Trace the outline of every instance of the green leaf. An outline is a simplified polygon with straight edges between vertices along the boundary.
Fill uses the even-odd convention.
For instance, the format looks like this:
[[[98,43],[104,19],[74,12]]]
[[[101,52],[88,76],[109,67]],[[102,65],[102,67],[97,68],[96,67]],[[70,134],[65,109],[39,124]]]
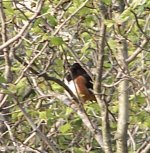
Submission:
[[[77,8],[78,7],[73,6],[71,7],[69,7],[68,12],[70,13],[74,12]]]
[[[108,43],[110,47],[112,50],[116,50],[116,49],[118,45],[117,41],[113,39],[110,39]]]
[[[71,128],[71,125],[68,123],[60,127],[60,131],[63,133],[64,133],[68,132]]]
[[[17,91],[16,85],[12,84],[9,84],[8,88],[7,88],[9,92],[14,94],[18,92]]]
[[[24,115],[22,114],[24,113],[20,112],[16,114],[18,119],[19,119]]]
[[[41,39],[42,42],[46,40],[49,40],[50,37],[47,33],[42,36],[42,41]]]
[[[95,21],[94,16],[90,15],[88,15],[85,20],[86,26],[89,26],[93,28],[94,24],[95,24]],[[88,11],[88,13],[89,13],[89,12]]]
[[[107,5],[111,5],[112,1],[113,0],[102,0],[103,3]]]
[[[49,9],[49,5],[48,5],[44,7],[42,7],[41,14],[42,14],[46,13],[50,11]]]
[[[51,37],[50,40],[53,45],[58,45],[59,46],[63,44],[64,42],[62,38],[63,37]]]
[[[91,38],[92,37],[88,34],[90,33],[85,32],[84,31],[81,35],[82,38],[86,41],[90,40]]]
[[[81,50],[81,52],[85,53],[89,47],[90,43],[88,41],[87,44],[86,42]]]
[[[147,117],[145,122],[144,123],[145,127],[148,127],[150,130],[150,117]]]
[[[52,120],[54,119],[50,118],[47,120],[47,123],[50,127],[52,125],[53,121]]]
[[[13,9],[12,4],[12,2],[10,1],[5,1],[4,0],[3,5],[5,9],[4,8],[6,15],[10,15],[8,16],[13,15],[15,14],[15,9]]]
[[[26,82],[26,78],[22,78],[18,83],[15,88],[16,88],[17,92],[17,95],[22,95],[23,94],[25,90],[27,85]]]
[[[6,83],[6,79],[2,76],[0,76],[0,83]]]
[[[26,54],[29,58],[31,56],[33,51],[31,50],[27,50],[26,53]]]
[[[90,10],[86,8],[82,8],[79,12],[79,15],[82,16],[88,15]]]
[[[121,18],[122,22],[127,20],[129,17],[133,16],[133,14],[131,12],[131,8],[126,9],[120,16],[120,20]]]
[[[47,120],[47,118],[46,111],[42,111],[40,112],[39,113],[39,118],[42,119]]]
[[[52,113],[50,109],[47,109],[46,112],[46,117],[49,118],[51,117]]]
[[[61,91],[62,89],[57,83],[53,83],[52,86],[53,90],[56,91]]]
[[[55,17],[53,16],[48,16],[48,21],[50,24],[51,25],[54,27],[57,26],[57,21]]]
[[[131,7],[135,9],[136,7],[144,5],[148,0],[134,0],[130,5]]]
[[[67,116],[71,114],[73,111],[71,108],[67,107],[65,115]]]
[[[77,153],[84,153],[85,151],[86,150],[82,148],[78,148],[74,147],[74,151]]]
[[[81,127],[82,125],[82,120],[79,118],[75,119],[73,122],[76,126]]]
[[[115,22],[112,20],[104,20],[104,24],[109,28],[113,26]]]

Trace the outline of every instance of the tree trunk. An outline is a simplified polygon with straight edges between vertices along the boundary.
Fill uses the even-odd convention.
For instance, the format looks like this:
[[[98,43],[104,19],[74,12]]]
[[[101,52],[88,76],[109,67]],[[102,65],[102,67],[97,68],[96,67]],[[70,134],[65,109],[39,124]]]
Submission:
[[[104,152],[107,153],[112,153],[111,138],[110,133],[110,129],[107,105],[103,99],[101,84],[102,80],[102,76],[104,60],[104,50],[105,46],[106,32],[106,24],[105,26],[104,21],[107,17],[107,7],[101,1],[100,4],[100,9],[101,13],[99,21],[100,36],[98,44],[97,58],[96,67],[96,75],[94,85],[94,90],[96,94],[96,99],[98,103],[101,108],[102,124],[102,132],[103,140]]]
[[[118,88],[119,94],[119,112],[118,117],[117,134],[116,136],[117,140],[117,153],[126,153],[128,152],[127,145],[127,131],[128,127],[129,109],[128,91],[129,89],[128,81],[124,76],[124,74],[127,74],[127,65],[125,61],[126,60],[128,55],[127,54],[127,47],[126,40],[123,40],[122,43],[123,48],[120,48],[118,56],[119,58],[119,63],[121,67],[120,72],[120,73],[122,76],[123,81],[121,81]]]

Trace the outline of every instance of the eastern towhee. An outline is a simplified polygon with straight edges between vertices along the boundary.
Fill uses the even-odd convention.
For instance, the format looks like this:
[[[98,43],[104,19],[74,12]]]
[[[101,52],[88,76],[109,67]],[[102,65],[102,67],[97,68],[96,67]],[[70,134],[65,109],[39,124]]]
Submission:
[[[69,67],[69,71],[66,76],[65,79],[65,83],[70,89],[74,94],[75,95],[83,102],[90,100],[89,101],[97,100],[96,99],[93,93],[92,94],[93,86],[92,80],[91,78],[87,73],[81,66],[79,63],[75,63]]]

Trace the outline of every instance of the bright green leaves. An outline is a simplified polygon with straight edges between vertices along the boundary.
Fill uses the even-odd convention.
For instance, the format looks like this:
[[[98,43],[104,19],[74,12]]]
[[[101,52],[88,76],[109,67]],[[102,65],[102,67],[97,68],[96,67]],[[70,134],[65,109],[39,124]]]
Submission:
[[[74,147],[74,151],[77,153],[81,153],[85,152],[85,149],[84,148],[80,148]]]
[[[47,120],[47,118],[46,111],[42,111],[40,112],[39,113],[39,118],[42,120]]]
[[[48,24],[49,22],[52,27],[58,26],[57,25],[57,21],[55,17],[50,15],[48,17]]]
[[[17,93],[18,95],[22,95],[24,92],[27,86],[26,78],[22,78],[16,86]]]
[[[48,121],[49,120],[53,120],[52,111],[49,109],[45,109],[47,110],[37,112],[39,113],[39,118],[42,120]]]
[[[112,1],[113,0],[101,0],[104,4],[109,5],[107,6],[111,5]]]
[[[84,31],[81,35],[81,39],[82,37],[85,41],[86,42],[92,39],[91,38],[91,37],[89,33],[85,32]]]
[[[88,27],[94,28],[92,27],[95,25],[96,19],[94,15],[87,15],[84,21],[87,26]]]
[[[8,89],[7,87],[6,93],[15,94],[16,94],[18,90],[17,89],[16,85],[12,84],[9,84]]]
[[[110,47],[113,51],[117,51],[116,50],[118,46],[118,42],[114,39],[110,39],[108,43]]]
[[[6,83],[6,79],[1,75],[0,76],[0,83]]]
[[[62,133],[66,133],[71,129],[71,125],[68,123],[65,124],[60,127],[60,130]]]
[[[8,84],[8,86],[6,90],[6,92],[7,92],[11,94],[15,94],[19,96],[22,96],[25,91],[27,85],[26,78],[22,78],[16,85],[14,84]]]
[[[132,124],[134,124],[138,125],[142,128],[146,127],[150,127],[150,118],[148,117],[148,113],[146,112],[144,108],[143,107],[142,109],[143,105],[147,104],[145,102],[145,96],[142,94],[138,94],[140,95],[131,95],[130,98],[130,107],[131,105],[130,112],[131,110],[130,115],[131,113],[130,119]],[[140,111],[137,111],[138,110]]]
[[[133,14],[131,12],[131,8],[130,7],[125,10],[124,11],[120,16],[120,18],[122,22],[128,20],[130,17],[130,20],[132,16],[133,18]]]
[[[72,13],[79,8],[79,6],[85,1],[81,0],[73,0],[73,5],[69,8],[69,12]]]
[[[141,128],[146,128],[146,127],[150,128],[150,118],[148,117],[148,113],[143,110],[144,111],[140,111],[137,115],[133,114],[135,115],[131,115],[130,120],[132,121],[129,121],[133,124],[139,125]]]
[[[139,104],[141,104],[145,103],[145,99],[144,95],[130,95],[130,96],[129,100],[135,102]]]
[[[10,1],[3,1],[3,5],[5,13],[6,13],[7,17],[10,17],[14,15],[15,11],[15,10],[12,6],[12,2]]]
[[[87,53],[88,47],[89,49],[90,43],[88,41],[83,47],[81,50],[81,52],[86,53]]]
[[[150,2],[147,0],[134,0],[133,2],[132,0],[131,7],[134,9],[138,7],[142,6],[142,7],[148,4]]]
[[[105,20],[104,23],[107,27],[107,28],[111,28],[114,24],[115,22],[112,20]]]
[[[63,44],[64,42],[62,38],[63,37],[54,37],[56,36],[50,38],[50,42],[54,45],[59,46]]]
[[[29,49],[29,50],[26,51],[26,53],[27,57],[31,57],[31,56],[33,52],[33,51]]]

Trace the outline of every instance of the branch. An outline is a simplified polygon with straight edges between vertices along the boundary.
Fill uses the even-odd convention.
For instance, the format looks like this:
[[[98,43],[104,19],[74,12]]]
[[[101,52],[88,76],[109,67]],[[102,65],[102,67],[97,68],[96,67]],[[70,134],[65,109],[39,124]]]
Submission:
[[[13,78],[12,75],[13,77],[11,70],[11,61],[9,57],[9,55],[8,48],[4,48],[3,51],[5,62],[5,69],[4,76],[6,80],[8,83],[12,82]],[[0,15],[2,27],[2,33],[1,31],[2,38],[2,42],[3,44],[7,41],[8,37],[7,39],[7,33],[6,18],[5,13],[4,13],[2,1],[0,3]]]
[[[119,108],[118,117],[117,132],[116,136],[117,142],[117,153],[124,153],[128,152],[127,143],[127,132],[128,128],[129,112],[129,97],[128,99],[129,93],[128,94],[129,88],[129,82],[126,78],[119,83],[118,91],[119,93],[119,98],[118,96],[119,102]],[[118,52],[117,56],[118,58],[118,62],[120,66],[119,68],[119,72],[122,73],[122,70],[126,75],[128,72],[128,66],[126,62],[125,62],[127,58],[128,54],[128,51],[126,39],[122,39],[121,41],[120,39],[121,45]]]
[[[59,26],[53,34],[54,35],[56,35],[65,24],[77,13],[84,7],[89,0],[86,0],[85,2],[80,5],[78,9],[73,12],[63,23]]]
[[[14,137],[10,127],[7,123],[7,121],[4,121],[4,123],[8,130],[8,132],[10,136],[10,138],[15,148],[16,146],[17,149],[18,151],[18,144],[16,143],[16,139]]]
[[[102,134],[103,138],[104,148],[105,153],[112,153],[111,138],[110,133],[109,118],[108,111],[108,107],[106,103],[102,99],[102,93],[101,95],[102,89],[102,76],[103,72],[104,56],[105,41],[106,33],[106,26],[103,21],[104,20],[107,18],[107,9],[103,3],[102,1],[100,4],[100,6],[101,16],[99,17],[99,22],[98,22],[100,30],[100,36],[98,44],[97,58],[96,65],[96,69],[95,74],[96,74],[94,82],[94,90],[96,99],[98,104],[102,109],[101,113],[102,119]],[[100,17],[101,17],[101,21],[100,18]]]
[[[0,146],[0,151],[5,152],[12,152],[17,151],[18,148],[19,152],[23,152],[34,153],[41,153],[41,151],[36,150],[27,146],[18,146],[17,148],[14,146],[9,146],[5,145],[7,146]]]
[[[32,120],[29,115],[19,102],[17,98],[13,95],[11,95],[11,96],[16,104],[17,104],[19,108],[24,115],[24,116],[32,128],[37,134],[38,137],[45,142],[48,146],[53,152],[54,153],[62,152],[58,149],[56,148],[55,148],[54,144],[50,141],[48,139],[36,126]]]
[[[150,37],[144,32],[139,23],[138,18],[136,14],[133,10],[130,10],[133,15],[134,15],[137,26],[142,34],[144,35],[147,40],[150,40]]]
[[[77,101],[70,100],[67,96],[63,94],[55,93],[51,92],[49,95],[48,93],[49,97],[54,97],[58,99],[64,103],[66,105],[74,110],[82,120],[84,124],[94,136],[97,142],[101,147],[103,150],[103,140],[101,132],[98,127],[98,126],[93,123],[89,118],[84,109],[83,106],[78,104],[78,103],[75,102]]]
[[[39,14],[42,7],[44,3],[44,0],[39,0],[37,3],[36,10],[35,8],[36,12],[34,14],[25,24],[18,34],[14,37],[5,42],[4,44],[0,46],[0,51],[5,48],[7,47],[11,44],[18,40],[25,35],[23,34],[27,32],[26,31],[30,30],[31,26],[33,25],[34,21],[37,17]]]
[[[6,29],[7,29],[6,24],[6,20],[5,22],[6,18],[5,13],[4,13],[2,1],[0,1],[0,13],[1,25],[1,29],[2,33],[1,31],[2,39],[3,43],[7,41],[7,35],[6,32],[7,34]]]
[[[137,149],[136,153],[149,153],[150,149],[150,137],[148,137],[138,150]]]
[[[139,54],[142,52],[143,48],[149,41],[150,40],[144,39],[141,44],[134,52],[131,56],[126,59],[126,63],[128,64],[132,62],[138,55]]]
[[[41,52],[40,50],[39,53],[35,55],[29,63],[27,66],[26,64],[26,66],[22,72],[19,76],[19,77],[15,82],[16,85],[24,75],[25,73],[31,66],[34,62],[44,51],[48,45],[49,43],[47,40],[45,44],[44,43],[42,50],[41,48]]]

